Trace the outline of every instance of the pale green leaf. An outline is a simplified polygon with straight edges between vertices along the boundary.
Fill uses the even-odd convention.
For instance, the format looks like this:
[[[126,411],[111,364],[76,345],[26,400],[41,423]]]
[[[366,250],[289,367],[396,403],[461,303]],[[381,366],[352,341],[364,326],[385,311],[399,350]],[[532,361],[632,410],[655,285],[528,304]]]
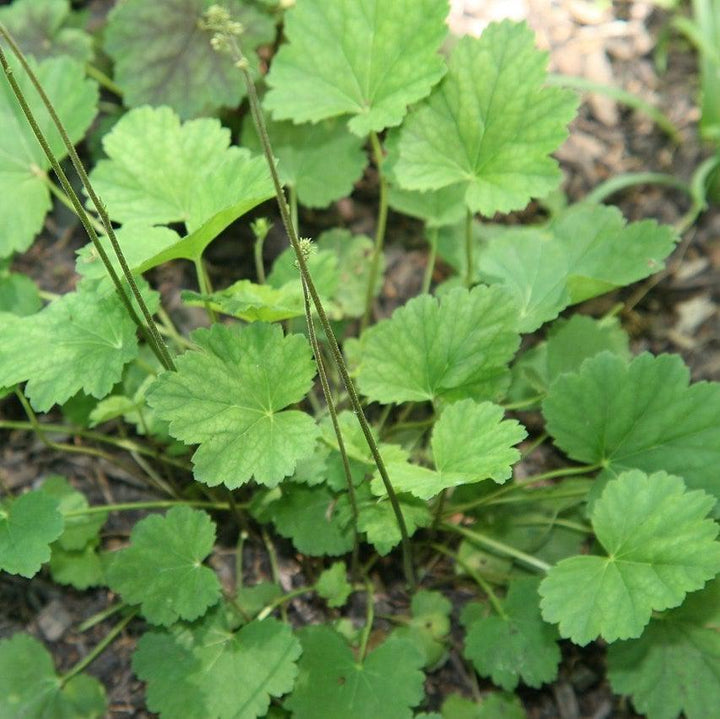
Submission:
[[[148,402],[160,418],[169,422],[171,436],[188,444],[200,444],[193,457],[196,479],[211,486],[222,484],[234,489],[253,478],[259,483],[272,487],[294,472],[297,461],[312,454],[318,432],[316,424],[309,415],[298,410],[284,410],[287,406],[300,401],[311,388],[315,370],[307,340],[301,335],[283,336],[280,326],[255,323],[243,328],[215,325],[210,329],[198,329],[191,337],[199,349],[186,352],[176,360],[177,371],[162,374],[147,392]]]
[[[50,654],[38,640],[26,634],[16,634],[12,638],[0,641],[0,716],[9,719],[100,719],[106,715],[107,703],[103,686],[96,678],[80,674],[65,682],[56,674]]]
[[[445,19],[449,9],[446,0],[395,0],[381,5],[373,0],[304,0],[285,14],[284,33],[288,43],[282,46],[273,61],[267,80],[270,89],[263,102],[277,120],[290,119],[297,123],[320,120],[341,115],[353,115],[348,124],[351,131],[361,137],[401,123],[408,105],[424,98],[444,73],[444,63],[438,51],[447,34]]]
[[[290,122],[274,122],[268,119],[268,131],[274,154],[277,159],[281,181],[296,192],[298,200],[306,207],[317,208],[327,207],[331,202],[351,194],[354,183],[359,180],[367,163],[367,157],[363,147],[363,139],[350,133],[345,123],[335,120],[314,124],[295,125]],[[251,118],[247,118],[243,124],[242,144],[258,154],[263,152]]]
[[[493,693],[485,696],[482,702],[475,703],[456,694],[450,695],[444,702],[442,706],[442,719],[526,719],[527,716],[518,697],[499,693]]]
[[[27,316],[35,313],[43,306],[39,294],[38,288],[32,279],[22,274],[5,272],[0,269],[0,311],[14,314],[20,316]]]
[[[423,220],[429,228],[435,228],[447,225],[453,225],[464,220],[467,211],[464,203],[465,187],[461,183],[436,190],[431,190],[423,192],[403,189],[393,185],[388,190],[388,203],[392,209],[417,218]]]
[[[24,54],[33,56],[36,60],[40,61],[46,58],[60,55],[69,56],[81,63],[89,61],[92,55],[92,37],[81,29],[67,25],[67,21],[72,18],[69,0],[16,0],[8,7],[0,8],[0,21],[9,32]],[[8,55],[10,54],[6,44],[0,41]]]
[[[299,642],[293,635],[290,626],[271,618],[253,622],[235,630],[221,611],[212,613],[188,628],[179,628],[170,633],[149,632],[141,638],[133,658],[133,668],[140,678],[147,682],[147,705],[166,719],[185,719],[192,716],[207,719],[254,719],[267,713],[271,697],[281,696],[292,689],[297,672],[296,661],[301,651]]]
[[[180,618],[190,620],[201,616],[220,598],[220,584],[214,572],[201,564],[212,550],[215,538],[215,527],[207,513],[184,506],[171,508],[164,516],[152,515],[138,522],[132,530],[130,545],[115,554],[107,570],[108,585],[129,604],[140,604],[143,616],[152,624],[171,625]]]
[[[699,589],[720,571],[720,544],[716,540],[718,525],[706,517],[715,503],[714,499],[701,490],[688,491],[681,479],[663,472],[647,475],[637,469],[622,474],[607,484],[602,495],[592,508],[591,518],[596,537],[608,555],[581,555],[562,560],[550,570],[540,586],[542,615],[547,622],[559,623],[560,634],[583,646],[601,635],[607,642],[639,637],[654,612],[680,606],[687,593]]]
[[[508,364],[518,347],[517,312],[511,299],[502,288],[478,286],[470,291],[459,288],[451,290],[439,300],[427,295],[415,298],[396,311],[390,319],[381,321],[362,334],[358,383],[360,391],[371,399],[384,403],[446,399],[451,401],[468,397],[477,400],[496,399],[502,395],[509,382]]]
[[[525,25],[507,21],[489,25],[479,39],[466,36],[457,43],[449,59],[447,75],[431,96],[411,111],[401,131],[392,172],[402,188],[413,190],[436,190],[461,183],[465,188],[465,204],[471,211],[489,215],[524,208],[531,198],[547,195],[560,182],[560,173],[556,162],[549,156],[563,141],[577,104],[576,96],[564,89],[543,87],[547,55],[535,49],[533,32]]]
[[[340,607],[344,605],[352,591],[352,586],[347,580],[347,570],[344,562],[339,561],[334,563],[327,569],[322,572],[317,582],[316,587],[318,594],[325,599],[330,607]]]
[[[0,385],[10,386],[27,381],[25,392],[36,410],[47,411],[55,404],[62,404],[80,390],[97,398],[103,398],[121,377],[123,366],[137,355],[138,350],[135,325],[115,293],[108,294],[101,286],[82,284],[76,291],[62,296],[34,315],[5,323],[0,354]]]
[[[640,639],[613,643],[608,649],[608,677],[615,693],[630,695],[637,710],[650,719],[676,719],[681,713],[688,719],[706,719],[713,716],[720,704],[720,636],[717,631],[720,621],[720,581],[716,578],[702,590],[689,596],[682,606],[652,620]]]
[[[58,543],[54,543],[51,549],[51,555],[49,563],[50,572],[54,581],[60,584],[70,585],[77,589],[82,590],[106,584],[103,562],[93,542],[78,550],[66,550]]]
[[[142,105],[169,105],[183,118],[209,114],[221,107],[236,107],[245,95],[244,84],[231,56],[216,52],[210,43],[213,32],[202,28],[203,13],[213,4],[213,0],[126,0],[117,4],[109,15],[104,47],[115,61],[115,79],[123,91],[123,99],[126,105],[133,108]],[[241,0],[224,0],[223,4],[235,18],[243,23],[242,47],[250,61],[253,74],[257,73],[254,49],[261,44],[272,42],[275,35],[274,23],[268,16]]]
[[[45,215],[51,206],[49,191],[41,173],[49,169],[50,164],[30,127],[8,83],[4,72],[0,72],[0,198],[0,257],[7,257],[15,251],[23,251],[29,247],[34,237],[42,228]],[[76,143],[82,138],[95,116],[98,95],[96,83],[85,78],[83,66],[69,57],[49,58],[38,65],[32,62],[40,83],[49,97],[72,142]],[[66,154],[63,142],[32,84],[15,59],[11,57],[9,62],[14,71],[14,75],[53,153],[60,161]]]
[[[181,123],[177,115],[168,107],[142,107],[128,112],[103,139],[103,146],[109,158],[100,161],[91,174],[93,185],[106,204],[110,215],[114,220],[148,225],[183,222],[192,234],[142,263],[140,271],[174,258],[198,259],[210,241],[237,218],[271,196],[273,192],[269,174],[264,158],[251,156],[247,150],[230,146],[230,132],[215,119],[205,118]]]
[[[32,491],[0,504],[0,569],[12,574],[18,574],[30,578],[38,572],[42,564],[50,559],[50,544],[62,534],[64,524],[57,500],[40,491]]]
[[[464,652],[481,676],[488,677],[498,686],[508,691],[513,691],[520,681],[531,687],[536,688],[555,679],[561,657],[556,629],[543,621],[540,611],[538,590],[539,580],[532,578],[522,578],[511,581],[506,598],[501,602],[504,615],[493,614],[475,620],[468,625]]]
[[[395,491],[408,492],[422,499],[430,499],[445,489],[490,479],[501,485],[511,476],[513,466],[520,458],[520,453],[513,447],[526,437],[525,429],[515,420],[505,420],[503,407],[487,402],[479,403],[469,399],[451,404],[445,409],[433,428],[431,445],[435,471],[410,464],[392,463],[387,466]],[[383,488],[376,478],[373,482],[373,491],[380,494]]]
[[[299,664],[299,674],[293,693],[284,705],[292,711],[294,719],[316,719],[320,717],[342,717],[346,719],[412,719],[411,707],[415,706],[422,700],[424,675],[420,670],[424,657],[412,643],[401,639],[389,639],[368,654],[362,663],[358,662],[343,638],[327,626],[310,626],[299,631],[303,652]]]
[[[627,469],[636,468],[649,472],[664,470],[683,477],[689,487],[702,489],[720,498],[720,487],[717,469],[720,459],[720,384],[703,382],[689,385],[690,373],[679,356],[642,354],[628,364],[620,357],[605,352],[586,361],[576,373],[560,375],[542,406],[548,431],[559,448],[573,459],[590,464],[601,463],[607,468],[606,474],[615,475]]]
[[[413,597],[411,603],[412,618],[407,622],[394,630],[393,637],[406,639],[414,643],[424,656],[424,666],[429,669],[437,666],[447,657],[446,642],[451,627],[450,618],[453,604],[439,592],[424,590],[420,590]]]

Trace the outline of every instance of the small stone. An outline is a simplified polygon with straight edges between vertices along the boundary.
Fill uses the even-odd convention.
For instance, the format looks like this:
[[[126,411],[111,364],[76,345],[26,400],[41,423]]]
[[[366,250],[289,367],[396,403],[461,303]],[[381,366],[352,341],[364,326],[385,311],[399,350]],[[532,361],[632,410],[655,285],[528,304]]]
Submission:
[[[37,624],[42,634],[47,641],[54,642],[61,638],[72,622],[72,618],[61,601],[57,599],[53,599],[40,611],[37,617]]]

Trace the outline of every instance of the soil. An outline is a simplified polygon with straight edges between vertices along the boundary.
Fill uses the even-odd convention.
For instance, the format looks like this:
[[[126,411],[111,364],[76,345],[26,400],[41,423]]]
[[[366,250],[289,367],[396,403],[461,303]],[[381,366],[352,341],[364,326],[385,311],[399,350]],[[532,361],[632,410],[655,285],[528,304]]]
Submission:
[[[648,99],[665,112],[680,130],[682,140],[675,144],[645,116],[599,98],[584,102],[565,146],[557,153],[565,174],[564,190],[571,201],[580,200],[603,179],[634,171],[668,171],[686,182],[710,151],[698,139],[696,99],[698,82],[695,55],[683,41],[673,36],[663,49],[658,38],[665,36],[669,15],[642,2],[615,2],[601,21],[590,13],[594,3],[548,1],[544,17],[541,2],[498,3],[527,15],[553,52],[555,66],[589,66],[587,56],[611,74],[606,80]],[[683,237],[665,272],[642,284],[589,302],[579,310],[598,316],[618,302],[626,302],[621,318],[632,339],[634,351],[679,352],[691,368],[694,380],[720,380],[720,212],[717,206],[709,208]],[[0,580],[0,639],[24,630],[40,638],[51,651],[60,671],[66,670],[97,644],[113,625],[112,618],[80,633],[79,625],[117,600],[107,589],[82,592],[57,586],[42,572],[30,581],[4,574]],[[63,474],[94,503],[130,502],[156,498],[135,475],[111,462],[50,450],[36,435],[22,431],[0,432],[0,486],[13,493],[35,486],[50,474]],[[519,690],[530,719],[595,719],[635,717],[629,702],[613,695],[605,678],[603,645],[594,644],[584,649],[565,643],[559,680],[541,690]],[[66,292],[74,286],[74,251],[86,242],[75,218],[58,205],[48,218],[43,232],[29,251],[15,260],[14,269],[31,275],[46,292]],[[427,256],[419,225],[391,214],[388,235],[388,269],[377,313],[388,314],[418,291]],[[88,669],[107,687],[111,718],[155,716],[144,710],[144,688],[129,669],[136,638],[146,629],[138,619]],[[314,234],[329,226],[343,225],[355,232],[373,233],[377,189],[373,171],[369,171],[352,196],[326,212],[301,212],[303,234]],[[667,223],[677,223],[689,207],[687,196],[673,189],[640,185],[611,198],[629,219],[654,218]],[[478,697],[492,686],[478,679],[462,657],[460,637],[455,637],[448,662],[427,678],[428,710],[436,709],[451,692]],[[245,222],[214,243],[209,254],[211,277],[218,288],[252,272],[251,256],[236,256],[237,238],[248,236]],[[180,263],[157,270],[151,278],[184,331],[198,323],[198,316],[179,307],[179,288],[193,285],[188,269]],[[408,599],[400,581],[396,556],[376,564],[378,616],[407,611]],[[287,588],[302,585],[316,567],[297,558],[289,542],[275,541],[281,577]],[[256,532],[244,547],[244,581],[248,586],[271,578],[266,547]],[[472,595],[471,585],[456,585],[450,565],[441,559],[424,583],[443,589],[459,609]],[[455,30],[480,30],[492,2],[467,2],[453,4]],[[124,543],[139,514],[114,513],[103,530],[106,548]],[[228,530],[220,537],[228,552],[218,551],[213,560],[222,580],[232,587],[234,580],[234,536]],[[299,599],[290,605],[290,618],[299,624],[323,618],[323,606]],[[23,420],[20,404],[10,398],[0,404],[0,418]],[[284,238],[276,229],[267,244],[267,262],[284,247]],[[559,461],[551,449],[533,455],[545,467]],[[633,33],[608,32],[606,25],[635,22]],[[560,34],[557,7],[564,9],[572,29]],[[667,69],[660,73],[653,59],[660,48],[667,53]],[[363,620],[362,597],[350,605],[350,616]],[[564,37],[565,57],[556,55],[553,32]],[[270,202],[253,214],[275,216]],[[89,3],[100,14],[108,3]],[[542,18],[552,15],[551,28],[543,28]],[[54,438],[69,442],[81,441],[74,437]]]

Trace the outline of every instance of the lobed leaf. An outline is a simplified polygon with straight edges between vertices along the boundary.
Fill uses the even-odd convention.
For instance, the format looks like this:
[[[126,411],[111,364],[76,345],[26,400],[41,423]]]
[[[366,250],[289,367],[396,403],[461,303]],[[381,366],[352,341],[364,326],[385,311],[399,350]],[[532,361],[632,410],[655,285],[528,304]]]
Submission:
[[[124,602],[141,605],[142,615],[151,623],[169,626],[180,618],[190,620],[202,616],[208,608],[216,603],[220,596],[220,584],[214,572],[201,564],[212,550],[215,538],[215,526],[206,513],[184,506],[171,508],[164,516],[152,515],[138,522],[132,530],[130,546],[117,552],[107,570],[108,585],[123,597]]]
[[[649,621],[653,612],[679,606],[688,593],[699,589],[720,571],[720,544],[716,540],[718,525],[705,517],[715,504],[714,499],[701,490],[688,491],[681,478],[661,472],[650,475],[634,469],[608,483],[602,495],[592,508],[591,518],[595,534],[608,556],[577,556],[562,560],[550,570],[540,586],[542,615],[547,622],[559,623],[560,634],[582,646],[601,635],[607,642],[638,637]]]
[[[523,208],[532,197],[545,196],[558,185],[561,176],[556,162],[549,156],[563,141],[577,105],[575,94],[563,89],[543,87],[548,54],[535,50],[533,33],[527,25],[506,21],[489,25],[479,39],[467,36],[459,40],[450,57],[446,77],[430,96],[411,111],[401,130],[392,164],[393,173],[400,187],[411,190],[436,190],[461,183],[465,188],[465,204],[470,211],[489,215]]]
[[[193,457],[196,479],[211,486],[222,484],[230,488],[241,486],[253,477],[259,483],[272,487],[294,472],[297,461],[312,454],[319,430],[312,418],[302,411],[283,409],[301,400],[312,385],[315,369],[307,340],[300,335],[284,336],[280,327],[261,323],[256,323],[243,328],[232,328],[216,324],[210,329],[199,329],[191,337],[199,349],[184,353],[176,360],[177,372],[164,372],[148,390],[147,400],[160,418],[168,421],[170,434],[185,443],[200,445]]]
[[[531,687],[536,688],[555,679],[561,657],[556,629],[543,621],[540,611],[538,591],[539,580],[532,578],[519,578],[511,581],[506,598],[502,602],[503,614],[480,617],[468,624],[464,653],[481,676],[491,678],[492,682],[507,691],[513,691],[520,681]]]
[[[282,46],[275,57],[266,80],[270,88],[263,103],[277,121],[289,119],[297,123],[314,122],[342,115],[352,115],[347,125],[353,133],[361,137],[401,123],[409,105],[425,97],[444,74],[444,63],[438,51],[447,34],[445,19],[449,9],[446,0],[396,0],[389,4],[379,4],[373,0],[303,0],[285,14],[284,32],[288,43]]]
[[[147,683],[147,705],[166,719],[184,719],[189,716],[211,719],[254,719],[267,713],[271,697],[278,697],[292,689],[297,673],[296,661],[301,651],[299,642],[293,635],[290,626],[272,618],[251,622],[237,631],[228,623],[224,611],[215,611],[190,627],[167,632],[148,632],[140,640],[132,662],[134,671]]]
[[[347,570],[344,562],[339,561],[333,563],[329,568],[323,571],[318,580],[316,586],[318,594],[326,600],[329,607],[340,607],[344,605],[352,591],[352,586],[347,580]]]
[[[211,113],[221,107],[236,107],[245,95],[242,79],[230,56],[216,52],[210,45],[212,32],[202,27],[203,13],[213,4],[212,0],[154,0],[151,4],[141,0],[125,0],[110,11],[105,38],[105,48],[115,62],[115,80],[123,91],[123,101],[131,108],[143,105],[169,105],[184,119]],[[253,74],[257,74],[257,61],[252,51],[259,45],[272,42],[275,35],[274,23],[268,16],[241,0],[224,0],[223,4],[244,27],[242,43],[250,63]]]
[[[26,634],[17,634],[10,638],[0,641],[0,716],[9,718],[40,719],[100,719],[106,715],[107,703],[103,686],[96,678],[80,674],[66,682],[56,674],[50,654],[38,640]]]
[[[360,350],[361,361],[358,370],[359,390],[370,399],[383,403],[445,399],[451,401],[466,398],[478,400],[497,399],[507,387],[510,377],[507,365],[518,347],[517,310],[503,288],[478,286],[469,291],[461,288],[450,290],[439,300],[428,295],[411,299],[406,305],[395,311],[390,319],[381,321],[362,334]]]
[[[293,693],[285,703],[295,719],[315,719],[319,717],[342,717],[346,719],[412,719],[411,708],[422,700],[424,675],[420,670],[424,658],[412,643],[406,640],[389,638],[379,647],[370,652],[362,662],[356,661],[350,648],[342,637],[328,626],[309,626],[298,631],[303,651],[299,664],[299,673]]]
[[[30,578],[38,572],[42,564],[50,559],[50,544],[62,534],[64,524],[57,500],[40,491],[32,491],[0,504],[0,569],[12,574],[18,574]]]
[[[717,419],[720,409],[720,384],[704,382],[689,385],[690,373],[679,356],[663,355],[656,357],[644,353],[628,364],[620,357],[605,352],[584,362],[577,372],[562,375],[557,379],[542,406],[548,431],[559,448],[573,459],[591,464],[602,463],[606,468],[605,479],[625,470],[635,468],[648,472],[664,470],[682,477],[691,489],[702,489],[720,498],[720,486],[716,470],[720,459],[720,428]]]
[[[630,695],[637,710],[650,719],[676,719],[681,713],[688,719],[702,719],[713,715],[720,703],[720,637],[717,632],[720,619],[720,581],[716,578],[700,591],[689,596],[682,606],[652,620],[639,639],[613,643],[608,650],[608,677],[614,692]]]

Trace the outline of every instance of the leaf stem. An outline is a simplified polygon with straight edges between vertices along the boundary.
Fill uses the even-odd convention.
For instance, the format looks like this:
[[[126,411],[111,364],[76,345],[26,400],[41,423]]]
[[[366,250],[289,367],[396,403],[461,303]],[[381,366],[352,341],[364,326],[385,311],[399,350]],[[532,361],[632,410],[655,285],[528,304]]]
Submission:
[[[159,500],[157,501],[149,501],[90,506],[83,509],[69,511],[62,513],[64,517],[72,518],[109,512],[131,511],[147,509],[160,509],[171,508],[175,506],[187,506],[202,509],[211,509],[223,511],[231,511],[231,506],[229,502],[217,502],[197,500]]]
[[[125,609],[128,605],[124,602],[120,602],[94,614],[78,626],[78,631],[82,633],[119,612]]]
[[[372,583],[366,577],[365,581],[366,595],[366,619],[362,634],[358,655],[359,664],[363,664],[365,660],[370,636],[374,620],[374,595]]]
[[[19,47],[1,22],[0,34],[6,41],[19,61],[36,90],[62,139],[69,157],[99,216],[125,278],[144,318],[144,324],[139,320],[109,259],[79,199],[67,179],[39,126],[16,80],[1,46],[0,49],[0,62],[16,97],[34,133],[60,181],[62,187],[72,202],[80,219],[111,277],[127,311],[144,334],[150,346],[166,369],[175,369],[174,363],[163,341],[126,261],[116,237],[112,224],[105,208],[93,188],[72,142],[53,105]]]
[[[202,257],[197,257],[194,261],[194,265],[200,293],[207,297],[212,291],[212,289]],[[212,308],[208,299],[206,299],[204,305],[209,319],[212,324],[216,323],[218,319],[216,313]]]
[[[443,523],[442,528],[448,531],[454,532],[478,544],[494,551],[504,556],[507,556],[517,560],[524,564],[542,572],[547,572],[552,567],[549,564],[535,557],[513,547],[509,545],[477,532],[458,525],[447,523]]]
[[[364,314],[361,323],[361,331],[367,327],[371,318],[372,308],[379,271],[380,261],[384,244],[388,211],[388,183],[382,168],[384,160],[382,147],[376,132],[372,131],[369,136],[374,160],[378,174],[379,184],[379,206],[374,245],[369,271]]]
[[[97,82],[102,87],[116,95],[117,97],[122,98],[123,92],[119,85],[112,80],[108,75],[95,66],[88,62],[85,66],[86,74]]]
[[[428,235],[429,253],[421,287],[421,294],[429,293],[436,262],[438,239],[438,229],[434,227],[428,229]]]
[[[135,608],[112,629],[84,658],[77,663],[65,674],[60,679],[60,683],[61,687],[66,686],[68,682],[87,668],[114,640],[124,629],[139,612],[139,608]]]
[[[305,594],[315,592],[316,590],[314,585],[312,586],[306,586],[295,589],[279,597],[268,604],[257,614],[255,618],[257,621],[261,621],[265,619],[276,609],[283,606],[285,603]]]
[[[39,171],[34,174],[42,180],[46,185],[53,196],[67,208],[77,215],[75,207],[73,203],[66,193],[51,180],[47,173],[43,171]],[[103,228],[100,222],[93,216],[89,214],[87,216],[94,229],[99,233],[103,232]]]
[[[395,492],[354,386],[323,305],[309,271],[296,230],[292,222],[286,198],[279,179],[267,130],[254,83],[248,71],[247,64],[234,37],[230,37],[237,65],[245,82],[252,115],[263,149],[270,172],[282,221],[294,252],[302,276],[312,300],[327,339],[333,358],[348,393],[350,402],[379,472],[396,518],[401,536],[404,569],[406,580],[413,589],[415,585],[411,548],[404,518]]]

